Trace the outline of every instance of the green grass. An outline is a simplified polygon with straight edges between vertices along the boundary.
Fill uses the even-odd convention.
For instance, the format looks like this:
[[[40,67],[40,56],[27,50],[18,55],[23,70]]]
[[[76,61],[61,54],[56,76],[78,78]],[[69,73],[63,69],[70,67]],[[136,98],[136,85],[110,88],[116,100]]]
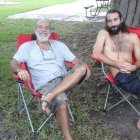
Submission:
[[[43,128],[41,132],[37,136],[33,136],[29,127],[27,119],[25,114],[19,116],[17,112],[17,91],[16,82],[12,79],[12,74],[9,68],[9,65],[11,58],[15,52],[16,41],[16,36],[21,33],[31,33],[33,29],[34,24],[36,20],[11,19],[5,18],[9,15],[20,12],[36,9],[50,5],[69,2],[75,0],[19,0],[15,0],[20,2],[20,4],[14,5],[8,5],[0,7],[0,89],[1,87],[0,94],[0,110],[3,112],[4,116],[2,123],[0,122],[1,126],[0,130],[3,135],[2,138],[4,140],[27,140],[32,139],[47,140],[45,139],[52,140],[62,140],[62,135],[58,127],[56,120],[51,122],[51,123]],[[89,117],[91,112],[100,112],[103,105],[102,93],[97,96],[96,103],[93,99],[93,91],[88,91],[83,85],[81,88],[77,88],[73,90],[73,96],[70,97],[71,105],[73,109],[73,113],[77,116],[76,123],[72,128],[72,133],[75,139],[76,140],[113,140],[112,135],[104,126],[93,117]],[[67,37],[67,36],[76,32],[77,28],[80,29],[86,28],[85,23],[74,22],[51,21],[52,26],[54,31],[58,33],[61,39]],[[36,116],[34,121],[37,122],[38,119],[43,117],[41,112],[37,111],[33,111],[32,116]],[[38,112],[40,115],[36,115]],[[37,105],[35,108],[38,109]],[[30,107],[33,108],[33,106]]]

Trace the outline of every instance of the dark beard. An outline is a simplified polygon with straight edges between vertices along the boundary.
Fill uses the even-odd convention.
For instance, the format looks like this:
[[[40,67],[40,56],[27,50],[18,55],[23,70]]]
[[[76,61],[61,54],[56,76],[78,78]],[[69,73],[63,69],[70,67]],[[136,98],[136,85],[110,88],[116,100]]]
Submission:
[[[108,27],[108,31],[110,35],[117,35],[121,30],[121,24],[118,26],[116,26]]]

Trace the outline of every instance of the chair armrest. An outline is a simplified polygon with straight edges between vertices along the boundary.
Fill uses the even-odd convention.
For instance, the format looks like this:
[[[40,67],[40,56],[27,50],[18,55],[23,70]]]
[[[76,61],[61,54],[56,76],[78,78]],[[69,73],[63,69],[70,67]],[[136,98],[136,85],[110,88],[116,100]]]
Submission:
[[[99,58],[92,57],[91,59],[97,62],[101,62],[103,61]]]
[[[75,65],[71,62],[65,61],[65,64],[70,67],[74,67]]]
[[[13,77],[16,81],[17,79],[17,82],[24,84],[25,87],[31,91],[34,92],[34,90],[31,86],[30,81],[25,81],[21,80],[16,71],[14,74],[13,72]]]
[[[32,94],[32,95],[37,97],[41,97],[42,95],[34,90],[31,86],[30,82],[28,81],[26,82],[20,79],[17,73],[15,73],[17,72],[13,73],[13,77],[16,81],[17,80],[18,83],[24,84],[24,87],[28,89]]]
[[[24,81],[20,79],[20,78],[17,73],[16,71],[14,74],[13,72],[13,78],[19,82],[20,83],[24,83]]]

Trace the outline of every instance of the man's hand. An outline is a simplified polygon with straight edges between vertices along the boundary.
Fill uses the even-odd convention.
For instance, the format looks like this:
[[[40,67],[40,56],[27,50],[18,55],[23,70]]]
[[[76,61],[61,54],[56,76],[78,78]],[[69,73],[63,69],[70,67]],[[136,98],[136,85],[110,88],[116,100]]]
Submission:
[[[128,62],[118,62],[118,64],[117,65],[120,71],[120,72],[125,73],[129,73],[135,70],[136,70],[136,66]]]
[[[17,72],[18,75],[21,80],[26,81],[30,79],[30,77],[28,71],[23,69],[18,69]]]

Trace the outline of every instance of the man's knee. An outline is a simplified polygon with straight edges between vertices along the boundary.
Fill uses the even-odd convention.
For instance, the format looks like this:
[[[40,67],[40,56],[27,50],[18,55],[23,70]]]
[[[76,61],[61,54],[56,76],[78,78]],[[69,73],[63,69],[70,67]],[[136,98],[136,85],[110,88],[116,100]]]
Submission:
[[[68,103],[64,102],[60,104],[59,107],[59,112],[60,110],[63,111],[67,110],[67,104]]]
[[[76,68],[75,73],[80,74],[78,75],[84,76],[86,74],[87,70],[87,68],[85,66],[81,65]]]

